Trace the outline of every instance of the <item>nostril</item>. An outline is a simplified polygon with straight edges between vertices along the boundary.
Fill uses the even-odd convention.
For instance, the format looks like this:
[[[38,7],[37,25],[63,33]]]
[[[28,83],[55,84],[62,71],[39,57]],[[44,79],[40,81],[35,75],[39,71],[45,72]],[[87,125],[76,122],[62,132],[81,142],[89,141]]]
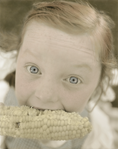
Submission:
[[[52,86],[53,85],[49,85],[45,84],[45,87],[43,84],[41,88],[40,86],[42,85],[40,84],[41,85],[37,87],[35,91],[35,94],[34,95],[36,99],[42,101],[43,103],[50,102],[56,102],[58,99],[58,95],[53,86],[53,89]]]

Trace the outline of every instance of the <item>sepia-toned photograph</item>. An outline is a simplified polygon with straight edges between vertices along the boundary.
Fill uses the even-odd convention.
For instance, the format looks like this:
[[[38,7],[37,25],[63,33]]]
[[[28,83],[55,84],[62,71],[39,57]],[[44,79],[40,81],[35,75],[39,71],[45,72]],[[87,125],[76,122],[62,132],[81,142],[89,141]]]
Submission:
[[[0,0],[0,149],[118,149],[118,1],[116,0]]]

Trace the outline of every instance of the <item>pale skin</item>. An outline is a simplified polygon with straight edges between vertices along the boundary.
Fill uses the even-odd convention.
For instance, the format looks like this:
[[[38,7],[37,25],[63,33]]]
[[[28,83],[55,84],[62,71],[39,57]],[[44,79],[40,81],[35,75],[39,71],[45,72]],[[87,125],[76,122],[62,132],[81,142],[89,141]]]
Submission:
[[[99,54],[95,53],[93,49],[93,45],[89,39],[87,35],[72,35],[44,24],[35,21],[31,21],[26,30],[21,48],[17,59],[16,70],[15,87],[15,91],[16,97],[20,105],[25,105],[34,107],[38,109],[49,109],[54,110],[58,109],[65,110],[69,112],[77,112],[81,113],[85,107],[89,99],[92,95],[96,89],[99,83],[100,79],[101,69],[101,65],[99,61]],[[47,146],[55,148],[60,146],[67,141],[50,141],[46,140],[41,142]]]
[[[38,109],[49,109],[53,110],[60,109],[65,110],[71,112],[82,112],[86,105],[89,99],[92,95],[96,88],[100,80],[101,69],[101,65],[99,61],[99,57],[97,53],[94,52],[92,43],[90,41],[87,37],[87,35],[72,35],[44,24],[35,21],[31,21],[26,29],[26,30],[21,48],[17,59],[16,72],[15,94],[20,105],[25,105],[34,107]]]

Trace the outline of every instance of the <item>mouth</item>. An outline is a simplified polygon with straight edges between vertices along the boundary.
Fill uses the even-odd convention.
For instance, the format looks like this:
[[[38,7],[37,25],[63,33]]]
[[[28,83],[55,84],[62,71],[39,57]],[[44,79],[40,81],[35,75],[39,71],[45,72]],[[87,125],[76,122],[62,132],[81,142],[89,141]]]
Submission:
[[[43,111],[47,110],[54,111],[58,110],[56,111],[61,110],[62,110],[69,113],[71,112],[64,110],[66,109],[46,109],[35,107],[29,106],[30,108],[39,110]]]
[[[30,108],[39,110],[43,110],[43,111],[47,109],[44,109],[36,107],[29,106]]]

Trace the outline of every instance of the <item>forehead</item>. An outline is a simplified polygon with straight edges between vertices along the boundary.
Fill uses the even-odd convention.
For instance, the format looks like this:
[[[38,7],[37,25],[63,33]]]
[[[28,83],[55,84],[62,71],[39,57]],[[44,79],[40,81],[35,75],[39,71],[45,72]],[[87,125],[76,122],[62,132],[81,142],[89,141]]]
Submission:
[[[61,47],[65,47],[65,49],[67,48],[84,52],[85,52],[92,55],[92,57],[98,60],[99,59],[99,55],[95,50],[95,46],[91,39],[90,38],[88,34],[77,35],[73,35],[60,30],[56,28],[50,26],[42,22],[39,22],[34,20],[30,22],[29,22],[26,28],[25,34],[24,35],[24,39],[23,41],[24,45],[34,46],[45,45],[50,46],[57,45]],[[31,40],[31,44],[30,42]]]

